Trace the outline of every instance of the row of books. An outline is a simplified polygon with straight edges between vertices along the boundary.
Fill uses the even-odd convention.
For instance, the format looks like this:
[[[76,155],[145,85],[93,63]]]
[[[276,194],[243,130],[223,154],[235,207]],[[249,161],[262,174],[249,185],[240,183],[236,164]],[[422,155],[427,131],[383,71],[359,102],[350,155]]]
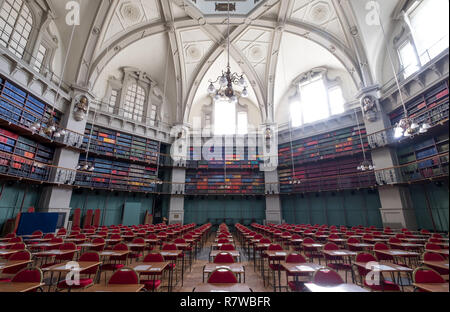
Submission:
[[[160,150],[160,143],[156,141],[141,137],[97,126],[92,127],[91,123],[86,125],[83,147],[87,149],[89,145],[89,151],[101,155],[124,159],[139,162],[153,164],[157,164]]]
[[[151,192],[156,190],[156,186],[154,183],[158,176],[158,168],[157,166],[133,164],[94,157],[88,157],[86,160],[86,155],[80,155],[80,166],[84,166],[87,162],[89,166],[93,166],[94,170],[88,173],[84,172],[78,172],[76,180],[78,185],[101,188],[122,189],[131,189]]]
[[[362,153],[361,139],[360,134],[363,138],[363,144],[367,151],[369,146],[366,136],[366,130],[362,127],[350,127],[348,128],[326,133],[308,138],[297,140],[292,143],[292,149],[290,142],[279,145],[279,162],[281,166],[291,166],[293,161],[296,164],[300,164],[323,160],[329,160],[350,155],[357,153]]]
[[[0,76],[0,118],[10,123],[17,125],[28,127],[28,128],[37,121],[41,122],[44,127],[46,121],[53,118],[57,124],[61,120],[62,114],[53,110],[50,106],[38,99],[29,93],[18,87],[7,79]]]
[[[213,193],[254,194],[264,193],[265,186],[264,185],[264,172],[244,171],[226,172],[222,171],[209,171],[187,170],[186,175],[186,194],[209,194]]]
[[[448,119],[449,101],[449,89],[446,81],[444,81],[424,92],[407,103],[406,106],[408,113],[408,117],[415,118],[418,123],[427,122],[434,124],[444,119]],[[402,106],[392,112],[390,116],[392,126],[396,124],[404,117],[404,110]]]

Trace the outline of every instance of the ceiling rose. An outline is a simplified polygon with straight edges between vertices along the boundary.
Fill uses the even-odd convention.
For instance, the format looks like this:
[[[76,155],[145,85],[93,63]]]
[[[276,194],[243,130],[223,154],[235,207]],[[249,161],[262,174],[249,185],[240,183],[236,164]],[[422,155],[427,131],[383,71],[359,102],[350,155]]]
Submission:
[[[318,3],[313,7],[312,8],[310,14],[311,20],[316,23],[322,23],[326,22],[329,18],[330,14],[330,10],[328,4],[324,3]]]
[[[192,45],[188,47],[186,51],[187,56],[190,61],[200,61],[202,57],[202,52],[197,46],[193,45]]]
[[[121,10],[122,15],[124,19],[130,22],[137,22],[140,20],[141,16],[141,10],[135,5],[131,3],[128,3],[124,4]]]

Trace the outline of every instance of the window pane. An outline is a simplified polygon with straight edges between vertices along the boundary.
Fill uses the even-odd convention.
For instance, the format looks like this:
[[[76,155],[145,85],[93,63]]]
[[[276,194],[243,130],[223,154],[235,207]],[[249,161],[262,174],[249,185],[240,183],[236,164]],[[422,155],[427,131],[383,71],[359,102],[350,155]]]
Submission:
[[[321,78],[312,82],[301,87],[301,102],[303,112],[304,124],[312,123],[313,122],[328,118],[330,114],[329,113],[327,90]]]
[[[239,119],[237,120],[238,126],[238,135],[244,135],[248,134],[248,117],[246,112],[239,112],[237,118]]]
[[[344,108],[345,100],[342,93],[342,89],[339,87],[334,87],[329,90],[329,96],[331,112],[332,115],[336,115],[344,113],[345,109]]]
[[[294,101],[291,105],[290,110],[292,126],[294,127],[298,127],[302,125],[302,116],[301,103],[298,101]]]
[[[414,37],[415,41],[422,64],[425,64],[449,47],[449,0],[424,0],[410,15],[411,25],[413,29]]]
[[[410,42],[408,42],[401,46],[399,50],[400,60],[402,64],[403,73],[405,78],[407,78],[419,70],[419,66],[418,62],[414,48]]]
[[[236,131],[236,104],[226,101],[220,100],[215,102],[214,116],[215,130],[214,129],[215,135],[234,135]]]

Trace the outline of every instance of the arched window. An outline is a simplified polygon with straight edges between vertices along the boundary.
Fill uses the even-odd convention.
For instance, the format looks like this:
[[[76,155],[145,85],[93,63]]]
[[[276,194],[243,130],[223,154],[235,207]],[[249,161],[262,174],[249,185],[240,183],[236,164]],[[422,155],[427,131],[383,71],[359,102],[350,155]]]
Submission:
[[[31,33],[33,21],[31,12],[24,0],[4,0],[0,13],[0,44],[7,48],[20,58],[23,58],[28,40]]]
[[[330,85],[323,74],[319,74],[311,77],[300,82],[298,88],[299,92],[292,101],[290,109],[292,126],[297,127],[307,124],[326,119],[333,115],[343,114],[345,102],[341,87],[338,85]]]
[[[238,108],[238,104],[231,102],[227,100],[216,100],[214,103],[214,135],[218,136],[227,135],[247,135],[249,131],[248,119],[248,115],[247,111],[243,111],[242,108]]]
[[[132,84],[128,88],[125,100],[124,109],[124,117],[127,118],[132,119],[136,121],[142,121],[143,117],[144,109],[146,94],[144,89],[136,84]]]

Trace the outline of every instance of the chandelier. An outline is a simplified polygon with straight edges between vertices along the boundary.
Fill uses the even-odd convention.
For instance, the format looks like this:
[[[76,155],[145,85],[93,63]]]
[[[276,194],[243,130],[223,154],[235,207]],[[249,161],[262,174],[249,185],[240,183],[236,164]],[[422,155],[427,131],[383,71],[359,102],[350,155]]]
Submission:
[[[53,118],[49,117],[46,121],[41,120],[35,121],[35,122],[31,124],[30,129],[34,132],[41,132],[46,135],[50,137],[59,138],[66,135],[67,131],[64,129],[58,129],[56,124]]]
[[[225,99],[233,103],[237,103],[238,99],[237,94],[232,86],[238,86],[242,88],[241,96],[245,98],[248,97],[249,93],[247,87],[247,82],[243,74],[233,73],[231,72],[230,59],[230,0],[228,0],[228,27],[227,50],[228,56],[227,63],[227,67],[225,71],[222,71],[222,75],[215,80],[209,80],[209,86],[207,92],[216,100]]]
[[[371,171],[375,170],[375,166],[368,160],[367,160],[363,141],[361,128],[358,116],[357,110],[355,108],[355,115],[358,127],[359,134],[361,146],[362,148],[364,160],[357,168],[357,170],[362,172]]]

